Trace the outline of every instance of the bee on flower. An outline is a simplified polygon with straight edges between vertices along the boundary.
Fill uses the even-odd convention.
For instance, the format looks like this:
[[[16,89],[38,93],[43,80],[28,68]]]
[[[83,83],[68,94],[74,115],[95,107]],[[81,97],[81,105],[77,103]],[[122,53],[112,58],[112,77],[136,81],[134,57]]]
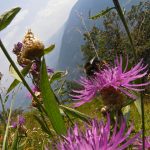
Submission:
[[[120,109],[126,102],[126,97],[128,97],[134,100],[138,97],[137,96],[135,92],[145,91],[143,87],[149,85],[150,83],[150,82],[142,83],[135,83],[136,79],[140,79],[146,75],[147,75],[147,65],[143,65],[143,60],[140,61],[140,62],[130,69],[128,69],[128,58],[127,60],[125,68],[123,68],[123,60],[121,56],[120,57],[120,58],[117,57],[114,63],[114,66],[110,65],[106,65],[103,69],[97,72],[95,72],[93,77],[89,78],[85,77],[81,77],[80,81],[79,82],[83,88],[82,90],[73,90],[74,94],[72,95],[71,95],[76,102],[77,100],[77,103],[75,103],[75,107],[77,107],[85,103],[92,101],[93,98],[100,94],[105,105],[109,107],[115,106],[113,107]]]

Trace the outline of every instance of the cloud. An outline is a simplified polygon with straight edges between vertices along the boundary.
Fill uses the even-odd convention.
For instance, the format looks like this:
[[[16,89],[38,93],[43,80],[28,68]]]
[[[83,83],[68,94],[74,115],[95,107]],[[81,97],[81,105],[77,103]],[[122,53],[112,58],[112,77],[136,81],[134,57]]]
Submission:
[[[35,19],[31,25],[31,27],[36,34],[40,35],[40,38],[45,40],[45,41],[47,40],[59,30],[66,21],[69,15],[70,10],[77,0],[50,0],[44,8],[38,12],[36,17],[35,18]]]
[[[28,10],[26,9],[22,11],[20,11],[20,12],[6,29],[2,31],[2,40],[6,48],[11,56],[16,63],[16,59],[15,55],[12,54],[12,50],[14,43],[19,40],[20,34],[18,34],[19,32],[20,23],[22,22],[27,15],[28,14]],[[8,79],[10,80],[8,68],[9,68],[9,64],[8,61],[4,55],[2,51],[0,51],[0,59],[2,60],[0,64],[1,68],[0,71],[4,74],[6,75],[3,78],[4,83]]]
[[[21,10],[17,15],[10,25],[9,28],[11,28],[13,26],[17,25],[24,20],[27,15],[29,12],[29,10],[25,9],[26,10]]]

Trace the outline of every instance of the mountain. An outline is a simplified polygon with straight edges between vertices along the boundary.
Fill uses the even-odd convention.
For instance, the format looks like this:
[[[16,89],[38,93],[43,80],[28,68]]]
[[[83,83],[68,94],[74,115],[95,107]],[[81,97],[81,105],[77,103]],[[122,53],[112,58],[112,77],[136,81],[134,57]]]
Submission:
[[[72,9],[69,17],[65,27],[64,33],[62,39],[60,50],[59,58],[58,60],[57,69],[59,69],[63,70],[68,69],[71,78],[78,78],[79,74],[79,67],[77,67],[81,64],[83,64],[82,54],[80,50],[81,45],[84,43],[83,38],[83,34],[86,30],[84,25],[81,19],[81,17],[84,21],[87,29],[90,30],[90,28],[94,25],[101,26],[102,20],[93,21],[88,19],[89,15],[89,14],[94,15],[99,12],[99,11],[107,8],[108,7],[112,7],[113,5],[112,1],[110,0],[78,0],[74,7]],[[140,0],[129,0],[123,1],[125,0],[120,0],[122,6],[128,9],[134,4],[138,2]]]
[[[65,24],[57,31],[58,32],[54,34],[46,43],[47,45],[54,44],[55,44],[55,47],[53,51],[47,55],[46,56],[46,61],[47,65],[51,68],[55,68],[55,70],[57,66],[56,66],[58,62],[59,56],[61,45],[62,37],[64,32]]]
[[[82,58],[82,54],[80,50],[81,45],[84,43],[82,34],[85,32],[85,27],[82,22],[81,20],[81,16],[84,21],[86,26],[88,29],[97,22],[89,20],[88,17],[89,17],[89,13],[94,14],[100,10],[101,10],[113,4],[112,3],[110,0],[103,1],[97,0],[79,0],[72,9],[68,21],[67,21],[63,36],[61,45],[59,58],[57,68],[63,70],[68,69],[71,76],[72,78],[72,76],[76,78],[78,74],[78,69],[75,68],[79,67],[77,66],[83,62]]]

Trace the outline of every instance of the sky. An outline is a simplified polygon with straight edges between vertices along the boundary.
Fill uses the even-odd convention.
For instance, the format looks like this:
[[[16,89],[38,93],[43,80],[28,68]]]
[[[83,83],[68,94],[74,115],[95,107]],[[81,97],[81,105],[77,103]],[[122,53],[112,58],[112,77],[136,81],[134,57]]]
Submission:
[[[56,34],[60,30],[67,20],[69,16],[71,9],[77,1],[78,0],[27,0],[29,1],[23,0],[1,0],[0,3],[0,14],[15,7],[21,7],[21,11],[19,12],[15,18],[8,27],[1,32],[0,33],[0,37],[1,39],[14,61],[16,61],[16,58],[12,51],[14,44],[18,42],[18,41],[22,41],[23,37],[29,28],[30,29],[31,29],[35,36],[44,42],[45,46],[49,46],[48,45],[47,41],[50,41],[51,37]],[[9,64],[1,50],[0,52],[0,72],[5,75],[4,76],[2,82],[6,84],[10,82],[11,79],[9,73]]]

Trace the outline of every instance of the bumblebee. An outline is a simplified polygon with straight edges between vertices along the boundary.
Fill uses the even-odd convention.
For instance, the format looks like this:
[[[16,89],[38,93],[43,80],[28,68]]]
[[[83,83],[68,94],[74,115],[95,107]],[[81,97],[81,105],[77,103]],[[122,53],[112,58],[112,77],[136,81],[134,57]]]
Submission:
[[[85,64],[84,69],[85,72],[88,78],[89,77],[94,76],[95,72],[97,72],[103,69],[105,69],[103,68],[107,65],[106,61],[102,60],[98,59],[100,58],[95,57],[93,58],[88,62]]]

